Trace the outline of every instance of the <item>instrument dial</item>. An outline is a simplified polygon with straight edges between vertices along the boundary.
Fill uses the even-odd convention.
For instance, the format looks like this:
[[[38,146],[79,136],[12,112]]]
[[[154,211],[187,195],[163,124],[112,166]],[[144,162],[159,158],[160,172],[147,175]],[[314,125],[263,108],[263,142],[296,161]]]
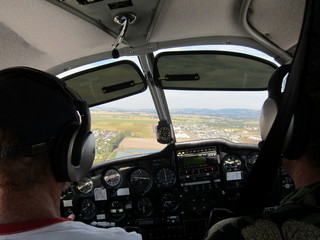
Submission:
[[[107,185],[107,186],[111,187],[115,187],[119,185],[121,181],[121,176],[119,172],[117,170],[113,169],[109,169],[109,171],[108,169],[104,175],[104,180]]]
[[[145,193],[146,192],[151,188],[152,184],[152,178],[149,172],[143,169],[140,168],[133,171],[130,177],[130,184],[132,188],[136,193],[141,194]]]
[[[234,155],[227,155],[223,160],[223,166],[226,172],[240,171],[242,168],[242,162],[241,160],[238,156]]]
[[[157,142],[165,144],[165,143],[169,143],[173,140],[172,137],[172,133],[170,125],[166,120],[160,120],[157,127],[157,133],[156,131],[157,137]]]
[[[119,201],[112,201],[109,206],[108,211],[108,212],[110,216],[113,221],[118,221],[124,218],[125,214],[125,207],[123,203]]]
[[[152,201],[148,198],[144,197],[140,198],[139,198],[136,204],[136,212],[138,216],[143,217],[149,217],[153,212],[153,205]]]
[[[80,181],[77,184],[76,189],[80,192],[84,194],[87,194],[92,191],[93,187],[93,182],[90,178],[86,177],[84,178]]]
[[[80,220],[82,220],[86,221],[91,220],[95,217],[96,213],[96,208],[94,203],[92,199],[86,198],[87,199],[83,199],[80,203],[79,210],[79,216]]]
[[[179,204],[179,200],[177,195],[171,192],[167,192],[162,195],[160,199],[160,207],[162,212],[172,212],[178,208]]]
[[[173,186],[176,182],[176,176],[175,172],[171,169],[169,168],[161,168],[157,173],[156,178],[159,184],[160,184],[164,187],[168,188]]]
[[[158,129],[158,137],[160,141],[166,142],[170,140],[171,138],[171,131],[169,127],[164,126]]]

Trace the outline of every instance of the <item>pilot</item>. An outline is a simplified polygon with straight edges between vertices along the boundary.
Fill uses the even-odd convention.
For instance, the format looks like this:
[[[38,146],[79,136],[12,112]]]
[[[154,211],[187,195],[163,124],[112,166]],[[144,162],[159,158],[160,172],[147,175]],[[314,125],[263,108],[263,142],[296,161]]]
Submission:
[[[107,229],[93,227],[80,222],[74,221],[70,218],[60,218],[60,197],[63,190],[68,186],[68,182],[80,180],[90,169],[94,156],[94,139],[90,130],[90,114],[87,106],[76,94],[69,89],[57,78],[44,72],[24,67],[16,67],[0,71],[0,206],[0,239],[80,239],[110,239],[114,240],[121,239],[136,240],[141,239],[141,235],[134,232],[127,233],[124,229],[115,227]]]
[[[319,97],[310,97],[312,105],[309,103],[308,117],[298,123],[308,125],[303,127],[298,125],[295,129],[299,129],[304,132],[299,135],[298,144],[292,146],[304,149],[301,153],[297,153],[295,157],[282,157],[282,167],[290,176],[294,182],[296,189],[281,201],[280,205],[275,208],[272,212],[268,213],[233,218],[222,220],[211,227],[204,239],[214,239],[218,240],[231,239],[313,239],[320,239],[320,152],[319,154],[320,142],[319,133],[320,111],[319,107],[320,101]]]

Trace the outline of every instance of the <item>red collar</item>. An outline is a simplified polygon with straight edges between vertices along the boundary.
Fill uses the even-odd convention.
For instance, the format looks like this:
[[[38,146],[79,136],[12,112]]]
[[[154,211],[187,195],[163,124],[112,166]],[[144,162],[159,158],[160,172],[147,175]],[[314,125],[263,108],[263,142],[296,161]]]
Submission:
[[[10,223],[6,224],[0,224],[0,235],[14,234],[33,230],[51,225],[67,221],[71,221],[71,219],[69,218],[46,218],[42,219],[39,219],[21,222]]]

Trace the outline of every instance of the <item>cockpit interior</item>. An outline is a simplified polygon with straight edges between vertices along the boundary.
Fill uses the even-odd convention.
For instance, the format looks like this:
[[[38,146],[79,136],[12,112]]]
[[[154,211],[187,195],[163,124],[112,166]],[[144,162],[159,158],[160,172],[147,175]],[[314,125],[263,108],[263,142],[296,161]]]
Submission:
[[[275,162],[268,163],[274,156],[261,157],[261,147],[264,143],[260,131],[260,118],[262,105],[268,97],[270,80],[276,69],[293,61],[299,41],[304,17],[306,1],[298,0],[210,0],[28,0],[0,1],[0,68],[19,66],[33,67],[55,75],[73,89],[88,103],[91,113],[91,127],[96,143],[96,156],[92,169],[81,181],[71,183],[61,196],[61,215],[65,217],[75,213],[75,220],[101,228],[118,227],[141,233],[144,240],[159,239],[202,239],[212,225],[223,219],[258,210],[269,211],[295,188],[293,181]],[[265,162],[255,169],[256,162]],[[265,148],[271,149],[270,144],[265,143]]]

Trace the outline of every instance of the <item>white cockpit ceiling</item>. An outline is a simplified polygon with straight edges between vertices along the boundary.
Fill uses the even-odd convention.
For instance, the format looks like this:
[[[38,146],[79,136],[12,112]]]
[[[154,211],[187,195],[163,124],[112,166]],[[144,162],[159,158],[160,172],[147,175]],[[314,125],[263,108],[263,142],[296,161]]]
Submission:
[[[130,25],[124,41],[120,46],[120,53],[129,54],[141,54],[151,50],[148,46],[163,46],[172,42],[176,45],[190,43],[197,44],[196,39],[206,38],[211,39],[234,39],[238,38],[245,39],[251,38],[240,23],[240,9],[242,1],[238,0],[132,0],[132,6],[116,9],[110,9],[108,4],[116,2],[112,0],[106,0],[86,5],[80,5],[74,0],[12,0],[8,1],[0,1],[0,68],[24,65],[44,70],[50,69],[71,61],[77,61],[82,64],[86,62],[86,56],[97,56],[95,60],[110,58],[115,39],[120,27],[112,20],[118,13],[133,13],[137,15],[137,22]],[[286,51],[293,47],[297,42],[303,15],[304,1],[298,0],[251,0],[248,18],[249,24],[259,31],[281,48]]]

